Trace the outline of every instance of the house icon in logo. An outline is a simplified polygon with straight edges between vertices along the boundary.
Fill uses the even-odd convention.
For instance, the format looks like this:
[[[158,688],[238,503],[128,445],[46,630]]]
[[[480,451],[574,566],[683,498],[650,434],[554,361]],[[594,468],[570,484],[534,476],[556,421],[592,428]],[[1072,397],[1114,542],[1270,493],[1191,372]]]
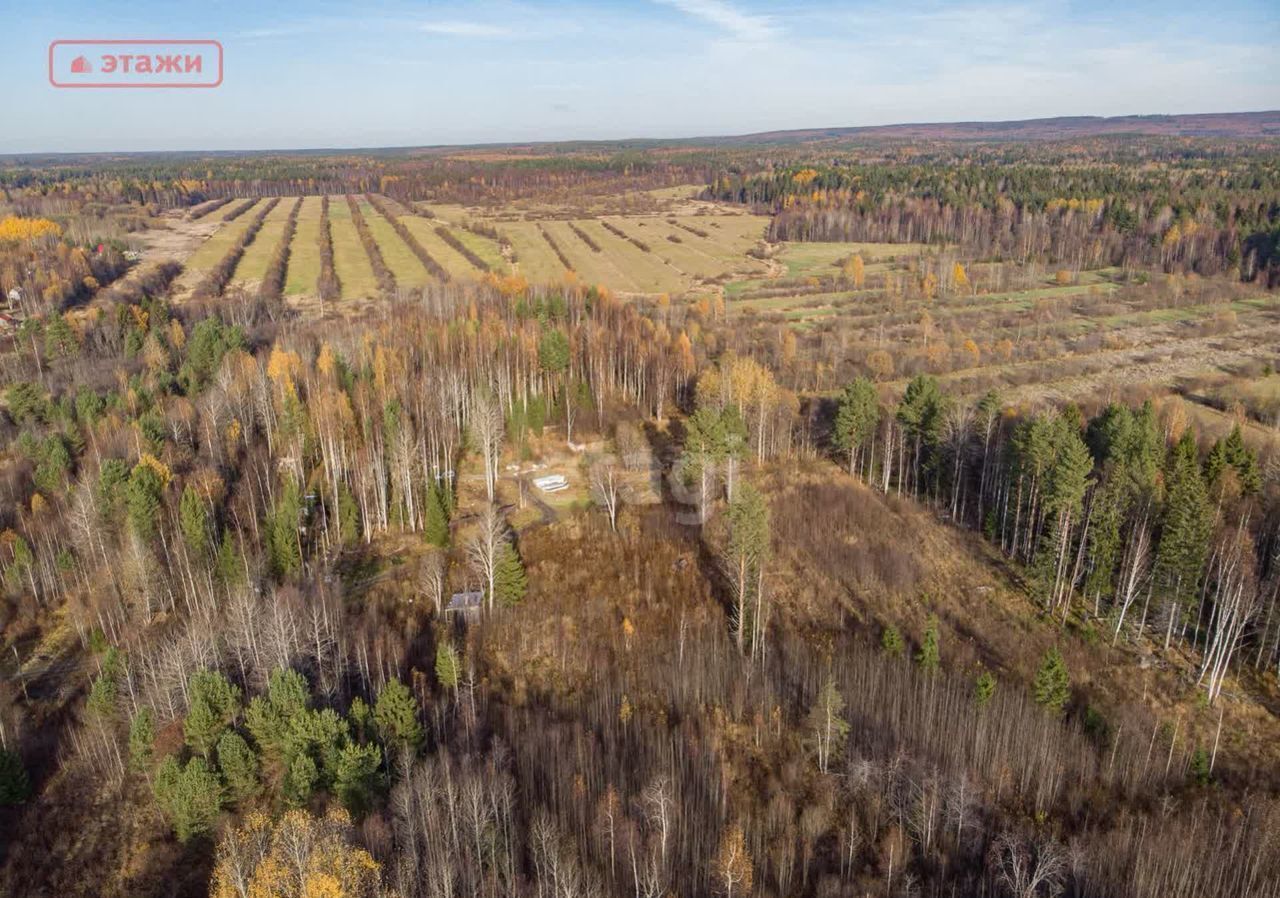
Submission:
[[[73,74],[85,74],[90,73],[94,70],[91,64],[84,55],[76,57],[71,63],[70,69]]]

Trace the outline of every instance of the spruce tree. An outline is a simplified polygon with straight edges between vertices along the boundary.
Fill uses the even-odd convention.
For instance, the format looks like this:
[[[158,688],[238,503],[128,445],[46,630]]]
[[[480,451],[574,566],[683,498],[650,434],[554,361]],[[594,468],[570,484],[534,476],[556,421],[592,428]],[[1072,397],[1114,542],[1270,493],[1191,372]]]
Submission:
[[[182,492],[179,511],[180,523],[185,543],[192,556],[198,560],[202,560],[209,547],[209,527],[207,510],[204,502],[194,488],[189,483]]]
[[[504,542],[499,549],[495,570],[494,587],[497,601],[509,607],[517,605],[522,599],[527,589],[527,577],[523,564],[515,547],[508,542]]]
[[[444,495],[439,485],[433,485],[428,492],[426,504],[426,518],[424,526],[424,536],[429,544],[442,548],[447,547],[450,539],[449,520],[449,513]]]
[[[922,670],[928,673],[936,672],[940,664],[939,639],[938,621],[936,616],[931,616],[925,630],[922,643],[915,660]]]
[[[419,708],[417,702],[408,688],[397,679],[391,679],[379,694],[374,711],[374,718],[384,742],[390,744],[405,745],[415,748],[422,742],[423,732],[418,717]]]
[[[1070,697],[1070,679],[1068,670],[1061,654],[1055,645],[1046,653],[1033,682],[1033,696],[1036,703],[1056,714],[1062,713]]]
[[[881,641],[881,646],[886,655],[893,657],[897,657],[901,656],[904,649],[904,640],[898,628],[892,625],[887,625],[882,632]]]
[[[460,661],[457,650],[443,637],[437,644],[435,663],[435,670],[438,681],[443,688],[456,690],[460,679]]]
[[[974,702],[979,709],[988,705],[994,694],[997,682],[994,676],[988,671],[984,670],[976,677],[974,685]]]
[[[1167,487],[1161,533],[1153,570],[1153,579],[1156,585],[1173,604],[1175,610],[1181,609],[1196,596],[1200,579],[1205,565],[1212,528],[1212,510],[1198,460],[1195,437],[1188,429],[1172,451],[1166,475]],[[1169,630],[1171,633],[1174,619],[1171,615]]]

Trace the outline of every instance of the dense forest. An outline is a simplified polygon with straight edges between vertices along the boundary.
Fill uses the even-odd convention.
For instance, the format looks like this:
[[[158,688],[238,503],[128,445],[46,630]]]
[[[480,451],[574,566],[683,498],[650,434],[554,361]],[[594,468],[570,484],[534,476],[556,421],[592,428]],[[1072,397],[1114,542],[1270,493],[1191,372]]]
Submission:
[[[581,150],[499,161],[438,154],[146,158],[1,170],[0,287],[19,291],[22,320],[0,339],[0,636],[0,892],[17,895],[484,896],[1275,896],[1279,890],[1280,457],[1243,412],[1229,432],[1209,434],[1179,401],[1128,395],[1027,403],[948,379],[937,345],[993,352],[984,318],[961,331],[966,299],[1017,264],[1042,272],[1127,268],[1114,298],[1158,311],[1265,291],[1279,276],[1280,183],[1274,146],[1115,138],[1092,146],[924,144],[917,159],[901,144]],[[912,269],[868,272],[851,250],[839,285],[864,291],[867,320],[903,316],[903,331],[781,336],[719,294],[631,301],[573,278],[543,285],[481,269],[473,279],[449,278],[391,210],[423,200],[486,204],[686,185],[705,184],[704,197],[769,211],[764,256],[783,241],[928,244]],[[346,210],[387,300],[350,316],[302,313],[280,297],[302,195],[326,193],[317,234],[323,284],[335,281],[329,216]],[[249,222],[188,299],[170,295],[181,264],[124,257],[128,237],[173,213]],[[228,286],[237,262],[273,210],[285,216],[260,290]],[[582,500],[555,510],[521,479],[556,456],[588,487]],[[387,223],[434,278],[421,289],[398,285],[371,229]],[[952,324],[949,337],[901,310],[907,291]]]

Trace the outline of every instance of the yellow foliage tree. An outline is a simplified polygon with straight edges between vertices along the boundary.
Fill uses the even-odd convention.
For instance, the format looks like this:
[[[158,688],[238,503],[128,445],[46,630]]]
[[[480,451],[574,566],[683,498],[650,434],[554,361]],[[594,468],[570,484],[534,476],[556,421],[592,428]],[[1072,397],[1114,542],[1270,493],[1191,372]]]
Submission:
[[[381,884],[381,867],[367,851],[355,845],[353,828],[349,816],[342,810],[331,811],[325,818],[317,818],[303,810],[288,811],[276,824],[263,813],[251,813],[242,825],[228,832],[219,844],[210,898],[389,898],[390,894]]]
[[[863,289],[865,282],[865,262],[860,254],[853,254],[845,260],[842,267],[843,273],[846,278],[852,285],[856,289]]]
[[[953,285],[957,289],[964,289],[968,287],[970,283],[965,268],[960,262],[956,262],[953,267],[952,276]]]
[[[25,218],[14,216],[6,216],[0,223],[0,242],[25,242],[34,241],[45,238],[56,238],[62,235],[62,228],[54,222],[46,219],[38,218]]]

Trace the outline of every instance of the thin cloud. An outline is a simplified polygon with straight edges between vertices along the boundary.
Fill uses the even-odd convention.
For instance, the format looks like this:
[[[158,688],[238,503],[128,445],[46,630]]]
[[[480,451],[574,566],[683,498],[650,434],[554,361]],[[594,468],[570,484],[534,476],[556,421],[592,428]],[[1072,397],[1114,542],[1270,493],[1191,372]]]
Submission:
[[[513,33],[510,29],[480,22],[457,20],[419,22],[417,29],[426,33],[445,36],[485,38],[506,37]]]
[[[705,21],[726,31],[734,38],[740,41],[755,43],[768,41],[777,34],[772,16],[749,13],[721,0],[655,0],[655,2],[672,7],[692,17]]]

